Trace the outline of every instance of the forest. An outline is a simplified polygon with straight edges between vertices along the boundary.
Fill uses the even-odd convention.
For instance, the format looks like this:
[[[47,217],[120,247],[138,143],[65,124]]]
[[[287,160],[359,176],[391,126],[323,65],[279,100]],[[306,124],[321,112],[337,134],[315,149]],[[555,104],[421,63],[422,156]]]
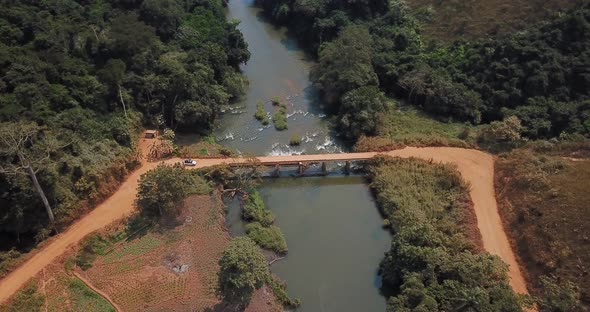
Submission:
[[[372,92],[373,101],[350,102],[350,98],[362,88],[377,87],[384,93],[407,101],[442,121],[458,121],[475,125],[502,120],[515,115],[522,123],[524,137],[531,139],[543,139],[569,135],[589,136],[590,129],[590,3],[582,0],[572,9],[563,14],[556,14],[550,21],[530,25],[525,31],[470,41],[458,41],[445,45],[425,41],[421,35],[423,27],[402,0],[333,1],[257,0],[258,4],[275,23],[287,26],[317,57],[319,62],[312,74],[312,78],[320,89],[345,137],[354,140],[361,134],[375,135],[379,124],[361,129],[350,129],[350,115],[363,112],[360,117],[378,121],[380,115],[384,114],[383,106],[374,104],[382,96],[377,92]]]
[[[221,107],[242,94],[248,83],[239,71],[239,65],[248,61],[250,54],[235,21],[226,21],[221,0],[50,0],[44,1],[2,0],[0,14],[0,204],[0,247],[1,255],[0,276],[8,269],[3,265],[45,238],[55,229],[59,230],[109,195],[138,163],[136,140],[142,125],[160,129],[167,128],[205,133],[209,132]]]

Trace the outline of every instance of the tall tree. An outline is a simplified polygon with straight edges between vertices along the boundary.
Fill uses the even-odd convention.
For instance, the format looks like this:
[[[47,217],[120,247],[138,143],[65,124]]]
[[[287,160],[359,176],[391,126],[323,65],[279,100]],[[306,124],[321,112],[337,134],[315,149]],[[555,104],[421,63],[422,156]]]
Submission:
[[[42,142],[36,142],[42,128],[34,122],[22,122],[5,122],[0,125],[0,156],[4,160],[0,165],[0,172],[9,175],[24,174],[28,175],[44,205],[50,222],[53,225],[55,221],[54,215],[50,204],[43,189],[38,181],[37,174],[40,169],[49,158],[51,152],[57,150],[57,145],[54,140],[49,139]]]

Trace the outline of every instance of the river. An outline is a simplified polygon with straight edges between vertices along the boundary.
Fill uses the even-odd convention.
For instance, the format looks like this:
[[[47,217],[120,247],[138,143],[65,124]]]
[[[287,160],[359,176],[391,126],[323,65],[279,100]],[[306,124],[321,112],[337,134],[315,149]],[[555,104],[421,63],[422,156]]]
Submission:
[[[268,179],[263,182],[259,190],[267,207],[277,216],[276,224],[284,233],[289,249],[288,256],[272,265],[271,270],[288,284],[287,291],[292,297],[301,299],[303,304],[298,311],[336,311],[340,312],[373,311],[385,311],[386,301],[380,293],[381,283],[377,273],[379,263],[390,244],[390,234],[381,228],[382,221],[368,188],[361,177],[348,177],[336,175],[322,178],[292,178]],[[228,7],[228,18],[241,20],[239,27],[249,45],[251,60],[241,68],[250,83],[248,92],[235,106],[224,113],[214,134],[220,144],[235,149],[246,155],[279,155],[309,153],[338,153],[343,149],[330,130],[328,122],[323,114],[318,96],[309,79],[309,72],[313,63],[286,32],[266,22],[260,14],[260,10],[252,6],[252,0],[230,0]],[[280,96],[288,105],[288,130],[278,132],[272,126],[264,127],[253,117],[258,100],[268,102],[275,96]],[[239,206],[235,202],[228,205],[227,223],[233,235],[243,235],[243,225],[240,220]],[[303,136],[302,146],[294,147],[288,146],[289,138],[294,134]],[[266,103],[265,108],[268,112],[273,110],[271,103]],[[337,170],[336,164],[329,164],[332,169]]]

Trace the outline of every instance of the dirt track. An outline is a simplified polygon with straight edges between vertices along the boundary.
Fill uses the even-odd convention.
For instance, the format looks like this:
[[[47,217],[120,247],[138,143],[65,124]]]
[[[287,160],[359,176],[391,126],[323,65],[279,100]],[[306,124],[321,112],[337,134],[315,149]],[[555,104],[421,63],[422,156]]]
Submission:
[[[499,216],[495,197],[494,184],[494,157],[481,151],[455,148],[440,147],[418,148],[407,147],[403,149],[385,153],[381,153],[405,158],[412,157],[433,160],[439,162],[456,164],[464,179],[471,184],[470,194],[474,204],[475,210],[485,249],[491,253],[497,255],[510,266],[510,282],[515,291],[519,293],[527,293],[526,285],[505,233]],[[55,237],[32,257],[10,274],[0,281],[0,304],[5,302],[24,285],[27,281],[35,276],[45,267],[61,255],[70,247],[78,243],[87,235],[129,215],[134,211],[134,203],[139,177],[144,173],[156,167],[157,163],[143,163],[141,167],[132,174],[128,178],[113,195],[87,215],[75,223],[64,232]],[[345,160],[351,156],[371,158],[378,153],[357,153],[353,154],[334,154],[264,157],[258,157],[262,162],[273,162],[280,161],[288,157],[294,161],[327,160]],[[225,162],[245,162],[245,159],[204,159],[198,161],[198,165],[192,168],[200,168],[221,164]],[[178,163],[181,159],[170,159],[165,163]]]

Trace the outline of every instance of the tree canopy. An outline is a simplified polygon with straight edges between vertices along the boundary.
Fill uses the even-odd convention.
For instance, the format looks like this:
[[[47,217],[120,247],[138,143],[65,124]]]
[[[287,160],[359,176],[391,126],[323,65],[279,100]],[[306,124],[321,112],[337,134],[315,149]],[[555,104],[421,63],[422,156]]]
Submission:
[[[221,107],[245,91],[246,81],[239,71],[239,65],[247,61],[250,55],[236,22],[225,20],[222,1],[148,0],[119,1],[113,0],[80,1],[76,0],[46,1],[0,0],[0,123],[10,129],[12,122],[35,123],[39,126],[34,145],[46,145],[50,137],[63,148],[47,154],[43,166],[36,166],[38,181],[53,209],[58,227],[68,223],[110,194],[127,173],[137,165],[135,142],[141,125],[204,133],[209,132]],[[21,236],[27,237],[27,244],[44,238],[47,218],[42,200],[28,177],[0,174],[0,206],[9,208],[0,210],[0,234],[9,237],[6,248],[14,247]],[[20,163],[15,157],[2,155],[0,161],[3,167]]]
[[[220,293],[228,302],[240,304],[245,306],[249,301],[253,292],[261,287],[268,278],[270,273],[268,267],[265,256],[255,242],[247,237],[237,237],[232,240],[229,245],[223,253],[219,262],[220,266],[219,279],[219,289]]]

